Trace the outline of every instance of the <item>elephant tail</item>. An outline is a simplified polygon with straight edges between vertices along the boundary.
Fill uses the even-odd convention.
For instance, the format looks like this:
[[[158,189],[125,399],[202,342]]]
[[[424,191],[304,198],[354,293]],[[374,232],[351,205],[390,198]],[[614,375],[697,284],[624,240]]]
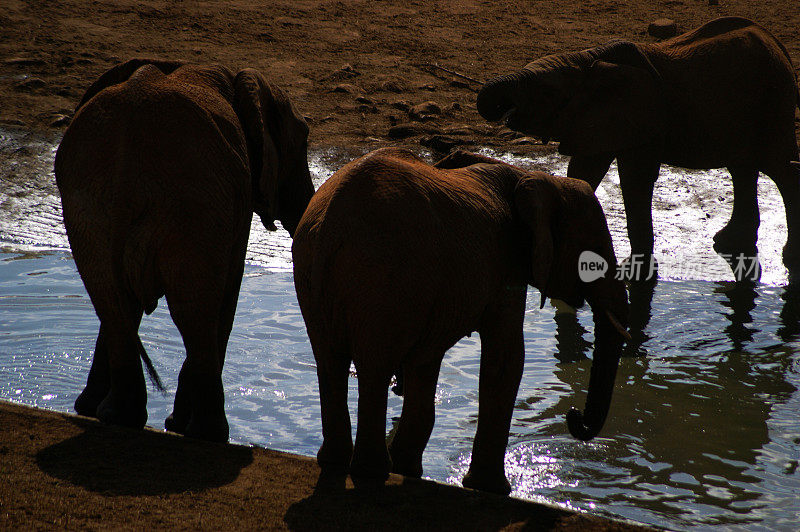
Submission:
[[[139,354],[146,367],[149,378],[158,391],[165,395],[166,394],[166,390],[157,372],[143,346],[140,339],[137,338]]]

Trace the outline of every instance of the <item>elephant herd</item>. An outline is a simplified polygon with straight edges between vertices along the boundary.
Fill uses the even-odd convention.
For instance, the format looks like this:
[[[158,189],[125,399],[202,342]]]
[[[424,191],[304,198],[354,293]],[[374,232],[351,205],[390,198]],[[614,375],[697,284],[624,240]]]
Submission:
[[[789,233],[783,257],[792,279],[800,270],[800,177],[793,119],[798,98],[795,74],[785,48],[763,28],[742,18],[723,18],[659,44],[614,43],[579,52],[547,56],[485,84],[476,101],[481,116],[527,134],[558,141],[560,152],[571,157],[566,178],[523,170],[488,157],[457,150],[432,166],[406,150],[385,147],[347,164],[314,191],[307,163],[307,125],[281,90],[252,68],[234,74],[223,66],[136,59],[111,68],[86,91],[56,153],[55,174],[62,201],[64,222],[75,262],[101,324],[86,386],[75,402],[76,412],[111,423],[142,428],[147,419],[143,361],[158,388],[162,386],[138,336],[140,320],[164,296],[187,349],[166,429],[189,436],[222,442],[228,439],[221,374],[236,307],[253,212],[273,231],[277,219],[293,238],[294,283],[317,366],[323,441],[317,460],[323,469],[350,473],[353,477],[385,479],[390,471],[412,476],[422,475],[422,455],[434,425],[434,398],[442,356],[461,338],[477,330],[481,338],[478,426],[465,486],[500,493],[510,492],[503,466],[509,428],[524,362],[523,319],[528,285],[577,307],[588,301],[595,321],[595,348],[585,408],[567,414],[569,432],[585,441],[598,435],[607,416],[628,321],[627,287],[615,273],[617,263],[604,214],[594,192],[615,158],[618,162],[632,253],[653,258],[652,193],[661,162],[691,168],[729,168],[734,184],[734,208],[729,224],[714,237],[714,249],[723,255],[755,257],[758,214],[755,182],[760,171],[774,179],[785,203]],[[395,373],[402,375],[403,408],[397,431],[386,447],[387,386]],[[587,283],[579,275],[578,258],[588,250],[609,264],[609,273]],[[347,399],[350,362],[358,373],[358,422],[353,443]]]

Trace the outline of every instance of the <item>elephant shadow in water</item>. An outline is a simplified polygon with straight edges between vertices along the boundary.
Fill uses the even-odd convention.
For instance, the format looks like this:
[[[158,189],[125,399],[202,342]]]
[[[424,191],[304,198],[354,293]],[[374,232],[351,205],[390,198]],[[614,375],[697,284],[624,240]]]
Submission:
[[[569,512],[553,507],[535,505],[529,502],[502,497],[490,496],[474,491],[414,478],[404,478],[398,483],[361,479],[353,487],[345,473],[322,472],[312,495],[291,505],[283,518],[288,528],[296,530],[345,529],[442,529],[497,530],[516,523],[521,529],[534,528],[548,530],[558,528],[563,521],[575,518]]]
[[[252,449],[207,442],[149,431],[139,431],[126,428],[105,426],[91,420],[73,419],[69,420],[83,430],[80,434],[45,448],[37,453],[36,461],[41,470],[52,477],[80,486],[90,491],[113,495],[161,495],[191,491],[199,491],[224,485],[234,481],[243,469],[253,461]]]

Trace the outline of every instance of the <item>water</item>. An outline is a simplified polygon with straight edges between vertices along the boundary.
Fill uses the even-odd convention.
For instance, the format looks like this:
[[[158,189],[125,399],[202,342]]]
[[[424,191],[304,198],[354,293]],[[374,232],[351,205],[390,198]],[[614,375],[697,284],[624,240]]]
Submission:
[[[568,436],[563,416],[570,406],[583,406],[591,359],[592,325],[589,311],[555,316],[552,306],[539,310],[537,291],[531,289],[525,323],[526,362],[505,462],[516,496],[677,529],[796,530],[800,514],[800,304],[779,286],[786,281],[779,252],[786,235],[780,198],[769,180],[761,179],[762,228],[759,244],[765,271],[755,290],[732,286],[727,265],[710,250],[712,234],[727,221],[731,204],[730,179],[717,172],[684,173],[667,169],[659,181],[655,201],[656,247],[662,278],[652,293],[632,292],[633,341],[621,362],[611,414],[601,436],[587,445]],[[0,132],[0,151],[15,154],[17,164],[0,163],[0,375],[0,399],[69,412],[88,374],[98,323],[68,251],[51,171],[54,144],[15,132]],[[315,365],[293,289],[287,233],[268,233],[254,223],[244,279],[223,378],[232,440],[313,456],[321,443]],[[474,335],[461,341],[445,357],[437,390],[437,423],[424,457],[425,476],[457,485],[466,471],[476,424],[480,340]],[[144,317],[139,335],[169,390],[165,397],[151,389],[148,404],[149,424],[160,428],[170,409],[184,351],[163,299],[153,315]],[[619,257],[628,254],[617,176],[612,173],[597,192],[607,212]],[[312,174],[317,185],[350,156],[327,153],[312,153]],[[565,173],[564,161],[554,156],[541,159],[513,159],[516,164]],[[401,411],[401,399],[390,393],[387,431]],[[355,420],[356,378],[350,383],[351,414]]]

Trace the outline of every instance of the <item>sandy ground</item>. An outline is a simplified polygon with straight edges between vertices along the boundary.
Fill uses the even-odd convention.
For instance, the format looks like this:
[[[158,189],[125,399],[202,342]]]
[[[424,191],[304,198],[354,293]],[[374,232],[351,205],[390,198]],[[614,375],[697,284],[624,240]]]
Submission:
[[[151,430],[134,430],[105,426],[91,419],[45,411],[0,401],[0,530],[65,529],[198,529],[221,530],[292,529],[296,530],[421,529],[484,530],[510,529],[635,531],[643,528],[505,497],[496,496],[427,481],[392,476],[385,485],[368,484],[356,487],[345,477],[323,478],[314,459],[258,448],[207,443]]]
[[[475,109],[475,95],[481,81],[514,69],[544,54],[585,48],[616,38],[652,42],[646,31],[650,21],[669,16],[683,32],[724,14],[746,16],[769,28],[787,47],[796,65],[800,65],[800,3],[795,0],[721,0],[714,7],[706,0],[637,1],[591,0],[581,2],[496,0],[274,1],[167,1],[3,0],[0,12],[0,129],[11,126],[56,139],[64,131],[83,92],[103,71],[130,57],[154,57],[223,63],[231,68],[256,67],[284,87],[311,125],[311,146],[375,147],[401,145],[445,150],[454,145],[489,146],[516,152],[553,149],[482,120]],[[318,484],[318,470],[313,460],[259,449],[207,444],[148,431],[134,432],[97,425],[87,420],[0,403],[0,528],[287,528],[306,529],[351,528],[494,528],[527,526],[545,529],[603,527],[603,523],[508,499],[486,496],[435,484],[393,478],[386,487],[357,490],[339,480]]]

